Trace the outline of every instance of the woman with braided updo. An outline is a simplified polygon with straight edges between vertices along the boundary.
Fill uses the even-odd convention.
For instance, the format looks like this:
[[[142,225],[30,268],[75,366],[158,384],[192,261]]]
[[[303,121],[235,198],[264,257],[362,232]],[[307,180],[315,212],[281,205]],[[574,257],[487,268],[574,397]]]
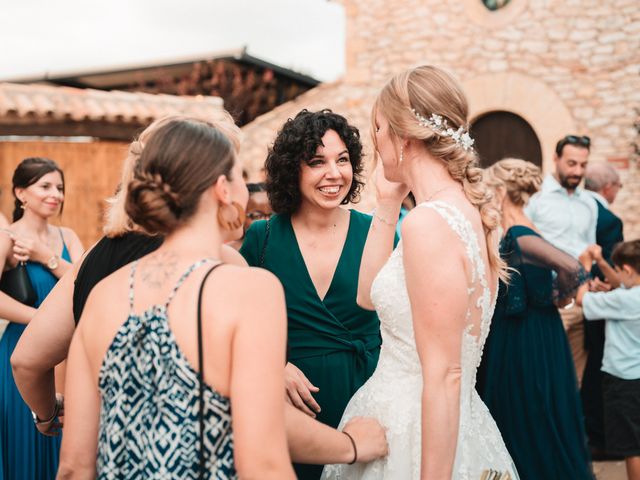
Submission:
[[[374,416],[386,427],[390,453],[387,458],[364,466],[328,466],[323,478],[358,479],[478,479],[498,473],[504,478],[517,478],[517,474],[497,427],[475,390],[475,377],[493,311],[499,278],[506,278],[505,264],[499,256],[497,232],[499,213],[491,203],[491,195],[484,183],[468,128],[468,108],[465,96],[455,79],[437,67],[421,66],[397,75],[385,85],[375,101],[372,114],[373,142],[384,170],[377,174],[377,207],[367,240],[359,275],[358,302],[363,306],[376,309],[380,318],[383,342],[378,367],[370,379],[353,397],[345,412],[342,423],[354,416]],[[414,194],[417,205],[404,219],[400,244],[393,250],[394,230],[401,203],[410,190]]]
[[[128,185],[125,203],[126,219],[146,233],[164,236],[161,247],[113,273],[91,289],[70,347],[60,478],[118,478],[179,479],[236,478],[293,479],[285,432],[282,361],[284,357],[286,330],[284,296],[281,286],[269,272],[221,262],[224,242],[231,231],[241,230],[248,195],[232,141],[221,127],[199,119],[170,119],[148,135]],[[246,290],[252,291],[252,302],[246,302]],[[260,408],[256,408],[255,391],[259,392]]]
[[[478,391],[495,419],[522,479],[592,479],[580,398],[571,352],[557,307],[570,301],[587,277],[579,262],[571,256],[555,248],[538,234],[523,210],[530,197],[539,190],[543,180],[540,169],[532,163],[517,159],[503,159],[486,170],[486,183],[495,193],[496,204],[501,210],[504,235],[500,247],[502,255],[512,269],[509,285],[500,284],[498,299],[478,376]]]

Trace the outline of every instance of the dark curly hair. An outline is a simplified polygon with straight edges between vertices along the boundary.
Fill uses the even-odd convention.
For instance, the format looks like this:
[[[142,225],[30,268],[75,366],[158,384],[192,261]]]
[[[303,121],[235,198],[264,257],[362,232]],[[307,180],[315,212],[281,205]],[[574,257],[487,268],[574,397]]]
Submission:
[[[301,205],[301,194],[299,183],[301,163],[309,160],[314,157],[318,146],[322,145],[322,138],[328,130],[334,130],[345,144],[353,171],[353,178],[351,186],[342,204],[359,201],[361,191],[364,185],[362,174],[364,168],[362,146],[358,129],[350,125],[344,117],[326,108],[315,113],[304,109],[296,115],[294,119],[288,119],[278,134],[265,162],[267,193],[274,212],[284,214],[293,214]]]

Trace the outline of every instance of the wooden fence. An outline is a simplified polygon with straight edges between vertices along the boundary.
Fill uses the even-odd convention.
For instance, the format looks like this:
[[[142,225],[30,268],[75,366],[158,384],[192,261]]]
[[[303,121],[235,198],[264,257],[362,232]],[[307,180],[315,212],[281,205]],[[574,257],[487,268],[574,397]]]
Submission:
[[[14,200],[11,190],[11,183],[14,170],[22,159],[36,156],[45,157],[55,160],[63,170],[65,176],[66,194],[63,214],[51,222],[72,228],[79,236],[86,249],[102,236],[102,225],[106,199],[113,194],[120,180],[121,168],[127,149],[127,143],[107,141],[74,142],[52,141],[0,141],[0,210],[10,222],[14,204]]]

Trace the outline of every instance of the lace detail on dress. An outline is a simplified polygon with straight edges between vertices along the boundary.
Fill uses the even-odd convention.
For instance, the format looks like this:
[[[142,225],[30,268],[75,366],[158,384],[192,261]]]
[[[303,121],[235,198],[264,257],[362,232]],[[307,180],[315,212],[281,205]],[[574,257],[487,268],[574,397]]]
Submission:
[[[352,398],[341,421],[340,429],[354,416],[369,416],[377,419],[386,427],[390,453],[387,458],[364,465],[327,465],[323,472],[322,479],[362,479],[371,480],[394,479],[419,479],[421,458],[421,415],[422,373],[415,342],[410,304],[406,287],[401,240],[372,284],[371,297],[380,318],[383,342],[378,365],[373,375]],[[472,225],[456,207],[440,201],[419,204],[439,213],[464,244],[470,267],[468,325],[462,334],[461,362],[462,374],[460,397],[460,422],[453,476],[455,480],[480,480],[483,471],[490,468],[502,472],[508,471],[514,479],[518,478],[509,455],[494,421],[475,390],[476,371],[481,359],[483,346],[488,334],[495,303],[486,278],[486,268],[481,255],[480,245]]]

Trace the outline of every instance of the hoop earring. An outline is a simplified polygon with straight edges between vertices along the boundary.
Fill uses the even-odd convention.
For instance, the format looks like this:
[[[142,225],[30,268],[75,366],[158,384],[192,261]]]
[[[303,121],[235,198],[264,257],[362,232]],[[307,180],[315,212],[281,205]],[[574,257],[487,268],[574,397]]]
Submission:
[[[220,206],[217,212],[217,220],[220,226],[225,230],[232,231],[237,229],[241,227],[244,223],[246,216],[245,212],[243,208],[238,202],[233,202],[229,205],[224,205]],[[228,214],[224,214],[227,207],[233,207],[235,210],[235,218],[229,218]]]

